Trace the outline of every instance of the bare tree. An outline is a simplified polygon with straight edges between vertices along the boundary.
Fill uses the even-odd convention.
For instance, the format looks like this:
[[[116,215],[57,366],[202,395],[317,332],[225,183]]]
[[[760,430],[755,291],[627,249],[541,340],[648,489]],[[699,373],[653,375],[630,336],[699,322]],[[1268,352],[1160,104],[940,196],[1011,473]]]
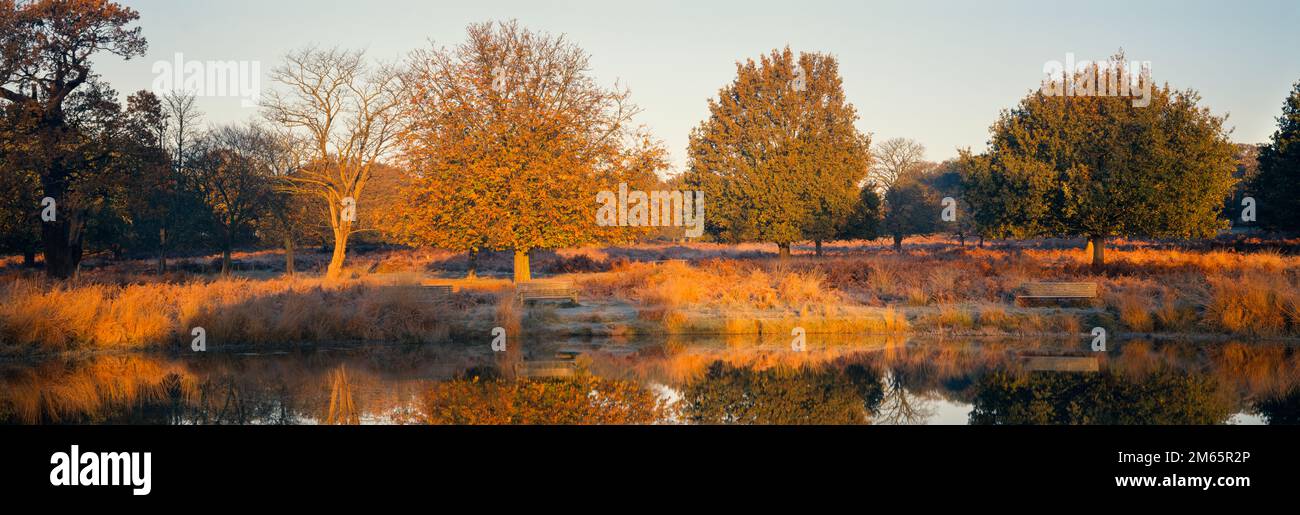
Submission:
[[[164,147],[170,155],[172,160],[171,195],[166,201],[169,206],[168,212],[174,214],[178,212],[179,197],[185,175],[184,174],[193,145],[201,130],[199,126],[204,115],[197,107],[194,93],[172,90],[161,97],[165,122]],[[176,232],[171,226],[175,216],[170,216],[165,218],[159,229],[159,241],[158,274],[166,272],[166,256],[170,243],[169,236]]]
[[[271,91],[266,102],[266,117],[290,133],[303,138],[308,142],[305,168],[289,176],[294,193],[311,197],[326,208],[334,243],[333,253],[326,274],[327,279],[336,279],[342,275],[348,239],[354,233],[355,209],[370,177],[372,167],[386,155],[398,130],[400,86],[397,76],[388,65],[369,66],[361,51],[309,48],[289,53],[281,65],[271,72],[271,79],[282,86],[285,91]]]
[[[884,191],[889,191],[901,177],[919,173],[930,165],[925,160],[926,148],[918,142],[905,138],[893,138],[872,146],[872,162],[868,179],[876,184]]]
[[[934,416],[934,409],[929,401],[923,394],[914,398],[907,388],[908,379],[906,373],[895,370],[890,372],[884,383],[885,387],[882,401],[877,409],[878,415],[874,422],[881,425],[913,425],[922,424]]]
[[[313,198],[300,194],[293,178],[304,171],[304,156],[309,150],[302,139],[289,132],[276,133],[254,125],[261,141],[257,148],[260,154],[260,160],[267,166],[271,180],[271,187],[266,208],[266,215],[259,225],[259,235],[278,241],[283,245],[285,261],[285,274],[291,276],[295,274],[295,252],[299,239],[309,232],[319,232],[321,224],[309,224],[309,220],[323,221],[329,215],[313,216],[314,212],[323,212],[323,206],[311,204]]]

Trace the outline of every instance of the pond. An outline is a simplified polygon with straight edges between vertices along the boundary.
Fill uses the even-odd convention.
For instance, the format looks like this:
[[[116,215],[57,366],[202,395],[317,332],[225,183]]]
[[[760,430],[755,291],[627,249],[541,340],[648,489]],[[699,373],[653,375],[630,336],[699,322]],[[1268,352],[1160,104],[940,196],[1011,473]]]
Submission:
[[[803,352],[752,337],[704,338],[623,338],[556,342],[510,341],[504,352],[493,352],[486,342],[435,345],[381,344],[324,346],[265,352],[147,353],[106,353],[86,357],[0,363],[0,424],[936,424],[1288,424],[1300,421],[1300,356],[1294,343],[1137,341],[1112,342],[1108,353],[1090,353],[1087,342],[1011,339],[938,340],[875,338],[816,338],[811,335]]]

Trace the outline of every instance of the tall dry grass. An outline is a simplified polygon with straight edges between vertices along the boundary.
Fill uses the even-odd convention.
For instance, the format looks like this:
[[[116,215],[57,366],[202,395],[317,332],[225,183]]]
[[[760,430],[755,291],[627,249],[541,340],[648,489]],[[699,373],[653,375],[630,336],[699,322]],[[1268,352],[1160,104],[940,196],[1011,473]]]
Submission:
[[[88,348],[154,348],[189,342],[192,328],[205,328],[208,346],[356,340],[437,341],[445,339],[451,330],[447,310],[425,302],[417,289],[367,282],[329,283],[314,279],[228,280],[122,285],[75,283],[52,285],[41,280],[22,279],[0,284],[0,347],[4,350],[37,350],[60,351]]]
[[[813,333],[888,333],[938,331],[983,334],[1073,333],[1084,325],[1098,323],[1129,333],[1210,333],[1258,337],[1300,337],[1300,257],[1275,253],[1162,249],[1129,242],[1109,252],[1109,265],[1095,271],[1081,248],[978,248],[926,243],[902,253],[829,247],[826,258],[801,253],[781,264],[759,245],[731,246],[712,244],[658,245],[554,252],[549,266],[581,285],[583,300],[631,304],[636,316],[608,319],[618,310],[591,315],[617,333],[661,330],[671,334],[704,333],[786,335],[797,325]],[[458,292],[440,309],[431,309],[414,289],[393,287],[385,283],[430,275],[454,276],[465,264],[462,256],[439,251],[398,251],[366,254],[359,261],[363,269],[346,283],[328,284],[308,277],[213,280],[188,275],[161,282],[143,275],[96,269],[79,282],[53,283],[12,273],[0,278],[0,351],[154,347],[185,344],[193,327],[204,326],[211,344],[252,344],[342,340],[432,341],[442,339],[462,321],[485,326],[505,317],[496,302],[509,292],[510,282],[502,278],[456,279]],[[1099,303],[1064,315],[1054,308],[1020,309],[1012,303],[1024,282],[1075,281],[1098,283],[1103,296]],[[529,312],[530,320],[567,330],[562,312],[542,313]],[[688,258],[694,261],[638,262],[629,258],[665,259]]]

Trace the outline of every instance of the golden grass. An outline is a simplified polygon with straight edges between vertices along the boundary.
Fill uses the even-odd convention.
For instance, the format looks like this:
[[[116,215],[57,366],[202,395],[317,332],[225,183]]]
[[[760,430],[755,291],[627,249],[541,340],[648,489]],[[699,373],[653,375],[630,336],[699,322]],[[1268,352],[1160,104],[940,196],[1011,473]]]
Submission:
[[[727,246],[714,244],[657,245],[555,252],[557,259],[581,259],[599,263],[601,272],[572,272],[562,276],[578,284],[585,302],[631,305],[637,317],[601,319],[609,334],[625,336],[639,332],[788,335],[791,327],[803,327],[810,333],[897,333],[935,330],[984,334],[1077,333],[1096,323],[1124,333],[1212,333],[1258,337],[1300,337],[1300,258],[1273,252],[1252,253],[1158,249],[1131,241],[1108,251],[1109,266],[1094,272],[1081,249],[980,249],[925,241],[904,253],[846,250],[828,245],[828,256],[819,259],[799,250],[787,263],[779,263],[760,245]],[[510,280],[485,276],[469,279],[424,279],[456,274],[464,256],[438,251],[396,251],[362,255],[354,280],[331,284],[307,276],[219,279],[175,277],[165,283],[149,276],[95,268],[73,283],[52,283],[15,273],[0,277],[0,351],[160,347],[188,344],[192,327],[205,327],[210,345],[281,343],[339,340],[437,341],[466,320],[474,329],[521,318],[497,302],[509,297]],[[1104,295],[1100,306],[1064,314],[1053,308],[1020,309],[1011,304],[1021,284],[1033,281],[1080,281],[1097,283]],[[422,281],[452,284],[457,293],[444,305],[433,309],[410,286]],[[564,322],[564,313],[540,307],[528,311],[529,327]],[[636,262],[625,256],[638,254],[658,259],[686,256],[694,261]],[[274,261],[274,254],[258,253],[245,258]]]
[[[1293,281],[1277,273],[1253,272],[1243,272],[1208,278],[1211,294],[1204,305],[1205,321],[1210,327],[1226,332],[1262,336],[1274,336],[1286,332],[1289,326],[1292,331],[1296,331],[1298,320],[1294,317],[1296,303],[1300,296],[1300,290]]]
[[[1119,320],[1128,331],[1141,333],[1151,333],[1155,328],[1155,319],[1152,315],[1152,299],[1144,297],[1140,294],[1130,291],[1110,295],[1106,303],[1117,312]]]
[[[51,287],[37,280],[17,280],[0,285],[0,337],[7,346],[62,350],[90,348],[158,347],[189,342],[192,328],[204,327],[208,345],[287,343],[307,341],[354,340],[438,341],[446,338],[449,330],[446,313],[423,302],[415,289],[363,282],[328,283],[309,279],[282,279],[264,280],[232,279],[205,282],[114,285],[73,283]]]

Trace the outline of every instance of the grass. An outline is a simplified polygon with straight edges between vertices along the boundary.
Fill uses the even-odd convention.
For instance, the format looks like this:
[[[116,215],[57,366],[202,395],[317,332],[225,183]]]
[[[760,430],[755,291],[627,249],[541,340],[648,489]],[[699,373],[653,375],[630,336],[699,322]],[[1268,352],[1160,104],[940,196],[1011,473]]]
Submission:
[[[465,256],[433,250],[373,251],[358,255],[346,280],[329,284],[306,272],[290,279],[275,271],[275,252],[235,254],[249,271],[229,280],[198,272],[177,272],[161,278],[148,274],[148,262],[92,262],[77,281],[53,284],[9,264],[0,270],[0,353],[55,352],[85,349],[184,348],[194,326],[204,327],[210,344],[266,345],[326,341],[379,340],[409,342],[443,341],[455,334],[485,335],[493,326],[507,327],[511,336],[533,330],[627,337],[636,334],[754,334],[785,338],[797,326],[812,334],[876,334],[931,333],[994,335],[1085,334],[1092,325],[1127,334],[1206,334],[1262,338],[1300,338],[1300,258],[1276,252],[1173,248],[1142,242],[1119,242],[1108,251],[1109,265],[1094,271],[1082,249],[1041,242],[982,249],[930,238],[897,254],[880,241],[827,244],[824,258],[800,249],[784,264],[775,259],[772,250],[760,245],[656,244],[540,253],[534,260],[534,275],[570,280],[580,287],[584,310],[515,306],[510,302],[509,259],[496,252],[480,256],[478,277],[464,278]],[[1013,302],[1020,285],[1033,281],[1078,281],[1098,283],[1102,298],[1083,307],[1020,307]],[[411,285],[422,282],[452,283],[456,291],[446,302],[429,305]],[[304,251],[303,264],[317,261]],[[177,262],[178,271],[197,267]]]
[[[0,338],[7,350],[30,348],[49,351],[126,348],[157,348],[189,344],[193,327],[204,327],[209,347],[224,344],[254,345],[343,340],[438,341],[447,339],[453,322],[445,309],[429,309],[414,289],[363,281],[330,284],[316,279],[232,279],[179,283],[115,284],[83,283],[52,285],[41,280],[19,279],[0,284]],[[471,311],[474,299],[460,298],[462,310]]]

